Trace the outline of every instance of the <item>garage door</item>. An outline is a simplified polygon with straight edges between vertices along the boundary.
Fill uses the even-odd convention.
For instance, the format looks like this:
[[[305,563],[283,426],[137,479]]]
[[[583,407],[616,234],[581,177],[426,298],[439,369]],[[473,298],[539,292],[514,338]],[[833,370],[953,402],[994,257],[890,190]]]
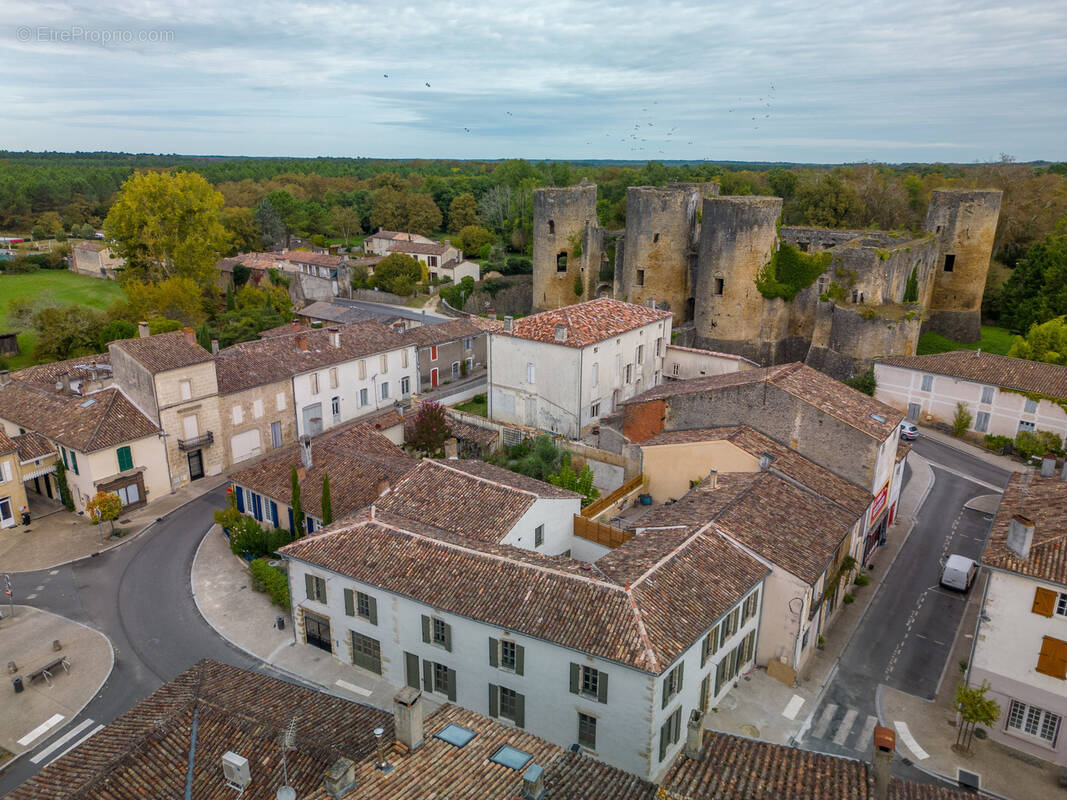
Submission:
[[[232,458],[235,463],[260,454],[261,450],[260,437],[260,433],[258,429],[254,429],[231,437],[231,448]]]

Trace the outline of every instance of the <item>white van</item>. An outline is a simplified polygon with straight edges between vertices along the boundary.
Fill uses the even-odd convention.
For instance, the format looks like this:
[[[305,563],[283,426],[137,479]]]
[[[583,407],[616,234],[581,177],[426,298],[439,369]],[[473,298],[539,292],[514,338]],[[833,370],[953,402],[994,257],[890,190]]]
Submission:
[[[978,565],[974,560],[958,554],[951,554],[942,564],[942,570],[940,580],[940,585],[963,592],[968,590],[977,574]]]

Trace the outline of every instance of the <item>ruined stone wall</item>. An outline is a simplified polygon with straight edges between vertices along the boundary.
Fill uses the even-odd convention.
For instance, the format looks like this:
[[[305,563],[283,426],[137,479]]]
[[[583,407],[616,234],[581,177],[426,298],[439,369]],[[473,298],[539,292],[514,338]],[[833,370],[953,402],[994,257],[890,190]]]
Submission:
[[[533,308],[539,310],[558,308],[593,297],[600,268],[603,236],[596,213],[597,185],[584,181],[573,187],[535,189],[533,193]],[[583,284],[583,295],[577,296],[574,290],[576,276]],[[559,270],[561,253],[566,257],[565,269]]]
[[[869,368],[876,358],[892,355],[914,355],[922,327],[922,313],[918,310],[906,311],[896,305],[872,308],[873,316],[865,316],[863,309],[846,307],[823,301],[817,328],[819,336],[814,337],[806,359],[807,364],[840,380],[846,379]]]
[[[940,247],[939,260],[930,300],[930,313],[926,328],[960,341],[978,341],[980,337],[980,310],[1001,204],[1002,192],[998,190],[937,190],[932,193],[925,228],[938,239]]]
[[[779,231],[780,239],[804,252],[821,252],[835,247],[865,235],[867,231],[857,230],[842,230],[819,228],[808,226],[782,226]]]
[[[847,301],[871,305],[903,303],[908,280],[914,268],[919,284],[918,303],[928,295],[937,253],[937,243],[931,236],[920,239],[885,241],[880,237],[863,237],[849,242],[835,249],[829,272],[830,278],[850,291]]]

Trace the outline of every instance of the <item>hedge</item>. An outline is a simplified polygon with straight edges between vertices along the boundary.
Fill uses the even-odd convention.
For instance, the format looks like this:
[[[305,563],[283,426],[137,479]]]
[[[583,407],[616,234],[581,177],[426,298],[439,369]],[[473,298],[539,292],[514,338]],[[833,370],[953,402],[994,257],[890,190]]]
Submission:
[[[265,591],[270,595],[272,603],[286,609],[290,609],[290,596],[288,579],[286,574],[272,566],[266,558],[260,558],[252,561],[249,565],[249,570],[253,578],[253,588],[258,591]]]

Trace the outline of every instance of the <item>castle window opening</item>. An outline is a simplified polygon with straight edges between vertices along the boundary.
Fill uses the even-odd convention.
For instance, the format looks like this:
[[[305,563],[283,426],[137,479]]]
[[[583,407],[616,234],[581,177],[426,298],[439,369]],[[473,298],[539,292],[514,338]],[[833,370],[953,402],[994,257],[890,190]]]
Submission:
[[[857,302],[858,298],[858,291],[854,290],[853,289],[852,296],[852,301],[853,303]]]
[[[567,262],[568,258],[566,252],[560,252],[557,256],[557,272],[567,272]]]
[[[636,286],[644,286],[645,270],[639,268],[637,271]]]
[[[722,295],[724,290],[724,278],[714,278],[714,293],[717,295]]]
[[[549,219],[551,220],[548,220],[548,231],[550,235],[554,235],[555,231],[554,226],[554,220]]]
[[[944,272],[952,272],[954,269],[955,258],[956,258],[955,254],[946,254],[945,258],[944,267]]]
[[[799,250],[803,252],[808,252],[809,248],[809,241],[798,241],[797,245]]]
[[[658,232],[653,234],[653,244],[658,243],[660,234]]]
[[[859,298],[859,302],[862,303],[864,302],[864,293],[862,292],[860,292]]]

